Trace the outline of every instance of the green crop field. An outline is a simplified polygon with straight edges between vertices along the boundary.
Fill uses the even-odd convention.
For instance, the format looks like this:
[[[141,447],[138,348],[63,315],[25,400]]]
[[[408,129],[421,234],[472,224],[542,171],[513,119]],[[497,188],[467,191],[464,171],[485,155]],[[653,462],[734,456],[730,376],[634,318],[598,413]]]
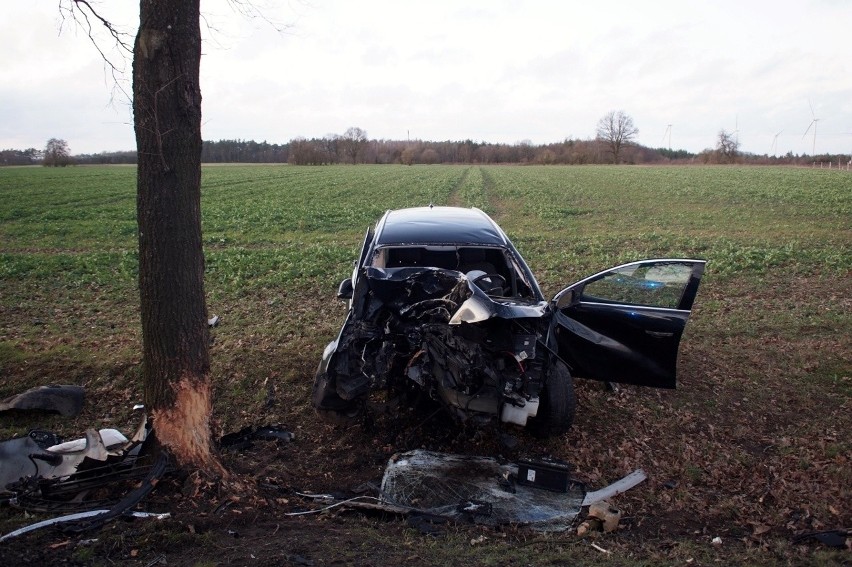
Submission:
[[[222,318],[212,348],[216,430],[223,434],[251,424],[281,423],[297,431],[297,441],[287,450],[279,473],[290,487],[317,492],[342,489],[334,472],[348,466],[347,483],[374,481],[390,451],[407,449],[398,433],[361,426],[340,431],[319,421],[309,407],[309,388],[323,347],[338,332],[346,307],[334,297],[337,285],[350,271],[365,231],[386,209],[429,204],[482,207],[507,231],[550,296],[580,278],[623,262],[650,257],[698,257],[709,263],[681,349],[679,389],[665,392],[628,387],[608,393],[597,383],[578,381],[579,413],[573,430],[560,440],[536,440],[519,430],[520,446],[509,458],[545,452],[574,463],[576,476],[594,488],[642,467],[650,480],[616,500],[629,519],[619,531],[592,540],[627,564],[664,563],[817,564],[848,561],[848,554],[789,542],[793,534],[852,526],[852,201],[852,174],[844,171],[778,167],[345,166],[315,167],[229,165],[203,167],[202,204],[208,310]],[[39,424],[73,437],[89,427],[134,428],[137,418],[129,408],[141,400],[134,167],[6,168],[0,168],[0,398],[43,383],[78,383],[88,388],[84,415],[72,420],[41,415],[36,425],[25,416],[0,417],[0,437],[8,438]],[[526,564],[521,542],[538,537],[522,532],[487,534],[490,542],[473,549],[470,530],[449,530],[439,550],[432,539],[412,535],[404,524],[346,520],[345,531],[381,551],[385,564],[420,557],[416,563]],[[574,534],[534,540],[537,563],[606,563],[607,558]],[[338,546],[339,533],[310,558],[323,565],[333,558],[364,564],[363,546]],[[428,448],[473,452],[484,448],[467,439]],[[1,512],[0,532],[23,523],[14,512]],[[710,546],[713,536],[722,536],[724,546]],[[405,549],[395,547],[394,538],[407,541]]]
[[[300,168],[283,166],[210,166],[203,173],[203,228],[208,264],[208,289],[227,291],[308,284],[344,274],[365,228],[387,209],[433,203],[480,207],[493,216],[511,235],[549,287],[607,265],[648,256],[700,256],[710,260],[710,276],[753,275],[781,266],[795,273],[841,272],[849,267],[852,177],[841,172],[785,168],[752,168],[462,167],[370,167]],[[72,278],[64,283],[120,284],[134,278],[135,228],[135,168],[82,167],[61,169],[6,168],[0,171],[0,240],[3,254],[0,275],[5,278],[49,275]]]

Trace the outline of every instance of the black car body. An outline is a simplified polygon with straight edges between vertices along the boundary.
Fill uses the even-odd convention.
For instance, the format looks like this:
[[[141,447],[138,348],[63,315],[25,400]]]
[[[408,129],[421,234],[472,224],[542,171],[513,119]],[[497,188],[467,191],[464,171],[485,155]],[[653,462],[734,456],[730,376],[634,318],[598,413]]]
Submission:
[[[576,405],[572,376],[666,388],[675,387],[678,346],[704,270],[704,260],[656,259],[630,263],[593,275],[560,291],[551,301],[545,299],[529,267],[503,231],[489,216],[477,209],[431,206],[389,211],[367,233],[351,278],[342,281],[337,297],[349,299],[350,308],[339,336],[326,347],[316,375],[312,402],[320,412],[337,421],[358,417],[371,393],[380,389],[395,394],[424,394],[440,402],[460,419],[493,419],[524,426],[530,418],[549,432],[561,432],[571,426]]]

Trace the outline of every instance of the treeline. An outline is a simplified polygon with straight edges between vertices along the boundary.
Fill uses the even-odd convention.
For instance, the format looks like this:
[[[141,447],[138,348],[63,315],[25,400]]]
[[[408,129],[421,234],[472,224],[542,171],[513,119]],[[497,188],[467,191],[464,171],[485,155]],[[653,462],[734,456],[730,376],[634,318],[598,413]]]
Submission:
[[[289,163],[294,165],[373,164],[576,164],[607,163],[612,160],[605,146],[594,140],[568,140],[558,143],[539,145],[523,142],[515,144],[497,144],[470,140],[456,141],[428,141],[370,140],[365,138],[352,138],[344,135],[310,139],[298,138],[283,145],[250,142],[239,140],[222,140],[215,142],[205,142],[201,160],[206,163],[243,162]],[[622,161],[628,163],[651,163],[691,158],[695,155],[682,151],[669,157],[663,156],[658,150],[637,146],[632,146],[624,150]]]
[[[63,156],[61,160],[45,156],[45,151],[32,148],[25,150],[18,150],[12,149],[0,150],[0,166],[45,165],[59,165],[64,166],[86,164],[137,164],[136,151],[105,152],[94,154],[82,154],[71,156]]]
[[[309,139],[297,138],[281,145],[241,140],[204,141],[202,155],[203,163],[288,163],[294,165],[373,164],[551,164],[574,165],[612,163],[612,155],[607,145],[599,140],[567,139],[561,142],[537,145],[522,141],[515,144],[498,144],[468,140],[459,141],[385,140],[370,140],[364,136],[348,136],[344,134]],[[694,153],[682,149],[650,148],[636,144],[630,144],[622,149],[619,159],[620,163],[633,164],[719,164],[732,163],[762,165],[811,165],[815,163],[847,163],[850,157],[841,154],[797,155],[790,152],[781,156],[761,155],[729,150],[719,147]]]
[[[30,149],[23,150],[9,149],[0,151],[0,165],[33,165],[40,164],[43,157],[43,152],[34,148],[28,148]]]
[[[426,141],[369,140],[361,129],[349,129],[345,135],[330,135],[323,138],[297,138],[284,145],[235,139],[203,142],[202,163],[288,163],[294,165],[373,164],[553,164],[576,165],[611,163],[613,158],[606,145],[599,140],[567,139],[561,142],[539,145],[523,142],[512,144],[497,144],[470,140],[434,142]],[[708,149],[696,154],[680,149],[651,148],[632,144],[622,148],[619,162],[629,164],[693,163],[698,164],[734,163],[762,165],[780,165],[847,164],[848,156],[833,154],[813,156],[788,154],[781,156],[772,156]],[[71,155],[67,164],[136,164],[136,151]],[[44,151],[31,148],[24,150],[0,150],[0,165],[47,165]]]
[[[71,156],[75,164],[98,164],[102,165],[115,164],[137,164],[137,155],[136,151],[119,151],[117,152],[104,152],[93,154],[83,154]]]

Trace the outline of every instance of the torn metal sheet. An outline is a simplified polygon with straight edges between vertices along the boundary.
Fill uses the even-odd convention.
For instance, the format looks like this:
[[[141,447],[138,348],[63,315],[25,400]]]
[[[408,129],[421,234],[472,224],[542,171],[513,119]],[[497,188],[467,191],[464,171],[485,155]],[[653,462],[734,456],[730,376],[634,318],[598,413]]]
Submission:
[[[22,478],[38,474],[40,462],[46,469],[48,462],[62,461],[60,456],[48,454],[46,448],[62,440],[53,433],[34,430],[25,437],[0,442],[0,494],[6,491],[6,485]]]
[[[451,519],[488,525],[509,524],[527,524],[539,531],[562,531],[568,529],[581,510],[585,492],[581,484],[573,483],[566,492],[555,492],[515,484],[511,481],[517,474],[519,466],[492,458],[446,454],[420,450],[416,450],[393,456],[388,464],[381,484],[381,502],[392,506],[403,507]]]
[[[11,410],[55,412],[67,417],[77,416],[81,411],[84,403],[85,391],[83,387],[75,385],[48,385],[33,388],[21,393],[9,397],[0,402],[0,411],[7,411]]]
[[[129,440],[115,429],[104,429],[100,431],[91,429],[86,431],[86,438],[62,443],[39,443],[36,436],[45,432],[30,432],[27,437],[0,442],[0,493],[7,491],[7,485],[27,477],[54,478],[66,477],[74,474],[86,458],[102,462],[107,460],[110,456],[121,456]]]
[[[114,429],[88,430],[85,437],[64,443],[56,435],[45,432],[33,431],[26,438],[0,442],[0,499],[20,509],[41,512],[77,512],[125,503],[125,507],[97,521],[106,521],[129,509],[128,500],[133,505],[151,489],[159,476],[142,492],[137,488],[121,497],[125,488],[155,473],[161,476],[168,469],[168,465],[138,463],[139,454],[150,431],[144,419],[132,440],[128,440],[122,433]]]

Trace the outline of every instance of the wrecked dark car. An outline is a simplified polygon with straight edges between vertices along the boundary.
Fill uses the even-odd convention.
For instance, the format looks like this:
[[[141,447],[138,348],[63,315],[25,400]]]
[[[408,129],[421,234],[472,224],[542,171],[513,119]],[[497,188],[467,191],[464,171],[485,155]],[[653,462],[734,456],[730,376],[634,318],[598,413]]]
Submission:
[[[349,300],[349,311],[338,337],[325,348],[315,379],[311,400],[319,412],[334,422],[343,423],[358,420],[373,392],[384,391],[390,400],[422,395],[438,401],[460,420],[498,421],[525,426],[533,423],[544,433],[563,433],[572,424],[576,406],[573,377],[674,389],[678,348],[706,264],[703,260],[657,259],[628,263],[588,277],[562,290],[550,301],[545,299],[529,267],[500,227],[479,209],[432,206],[389,211],[367,233],[352,276],[341,282],[337,297]]]

